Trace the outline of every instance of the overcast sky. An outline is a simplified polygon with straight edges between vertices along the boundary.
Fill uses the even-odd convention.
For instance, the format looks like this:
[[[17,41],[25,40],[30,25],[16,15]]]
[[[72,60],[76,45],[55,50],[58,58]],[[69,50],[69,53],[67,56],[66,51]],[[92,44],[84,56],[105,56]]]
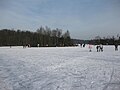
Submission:
[[[72,38],[81,39],[91,39],[98,35],[102,37],[105,36],[112,35],[116,35],[119,33],[120,35],[120,0],[0,0],[0,29],[5,29],[3,28],[12,29],[12,28],[17,29],[26,30],[35,31],[41,26],[46,26],[46,25],[51,28],[59,28],[65,30],[69,30]]]

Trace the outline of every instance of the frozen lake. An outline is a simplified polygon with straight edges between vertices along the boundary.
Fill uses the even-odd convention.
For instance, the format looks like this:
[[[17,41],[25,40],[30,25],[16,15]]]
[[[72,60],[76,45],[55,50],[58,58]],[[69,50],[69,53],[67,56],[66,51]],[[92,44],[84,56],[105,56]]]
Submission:
[[[116,51],[114,50],[114,46],[104,46],[104,52],[96,52],[94,45],[92,51],[90,53],[87,45],[85,48],[77,47],[56,47],[28,48],[24,49],[21,47],[11,47],[13,48],[5,47],[0,47],[0,90],[120,90],[120,51]]]

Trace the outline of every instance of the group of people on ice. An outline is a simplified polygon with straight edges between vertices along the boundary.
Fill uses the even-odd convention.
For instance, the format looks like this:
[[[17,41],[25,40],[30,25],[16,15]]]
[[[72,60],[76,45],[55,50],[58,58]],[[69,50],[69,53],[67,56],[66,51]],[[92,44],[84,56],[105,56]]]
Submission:
[[[96,46],[97,52],[103,52],[103,45],[101,44]],[[89,52],[93,51],[92,50],[92,46],[93,45],[89,44]]]
[[[84,46],[86,45],[81,43],[80,46],[82,47],[86,47]]]
[[[103,52],[103,45],[101,43],[100,45],[96,45],[96,48],[97,52]],[[118,44],[116,44],[118,43],[114,44],[115,47],[115,51],[118,51]],[[93,51],[92,50],[92,46],[93,45],[89,44],[89,52]]]
[[[103,45],[101,44],[96,46],[97,52],[103,52]]]
[[[30,44],[25,44],[27,45],[23,45],[23,48],[29,47],[30,48],[31,47]]]

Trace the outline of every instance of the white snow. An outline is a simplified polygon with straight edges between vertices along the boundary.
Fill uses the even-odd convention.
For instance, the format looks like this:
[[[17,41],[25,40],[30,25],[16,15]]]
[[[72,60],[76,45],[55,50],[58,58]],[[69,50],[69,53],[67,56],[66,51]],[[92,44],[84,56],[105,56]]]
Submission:
[[[88,46],[84,47],[86,48],[76,47],[55,47],[27,48],[23,49],[22,47],[11,47],[13,48],[5,47],[0,47],[0,90],[120,90],[120,51],[116,51],[114,50],[114,46],[104,46],[104,51],[102,52],[96,52],[96,49],[94,45],[92,48],[92,52],[89,52]]]

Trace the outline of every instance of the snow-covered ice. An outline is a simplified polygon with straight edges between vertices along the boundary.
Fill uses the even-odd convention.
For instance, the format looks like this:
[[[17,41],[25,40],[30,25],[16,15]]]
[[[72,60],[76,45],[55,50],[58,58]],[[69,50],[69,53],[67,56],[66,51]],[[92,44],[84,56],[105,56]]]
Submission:
[[[120,51],[116,51],[114,50],[114,46],[104,46],[104,52],[96,52],[95,46],[93,46],[92,52],[89,52],[88,46],[84,47],[86,48],[76,47],[59,47],[29,48],[24,49],[21,47],[11,47],[13,48],[5,47],[0,47],[0,90],[120,90]]]

